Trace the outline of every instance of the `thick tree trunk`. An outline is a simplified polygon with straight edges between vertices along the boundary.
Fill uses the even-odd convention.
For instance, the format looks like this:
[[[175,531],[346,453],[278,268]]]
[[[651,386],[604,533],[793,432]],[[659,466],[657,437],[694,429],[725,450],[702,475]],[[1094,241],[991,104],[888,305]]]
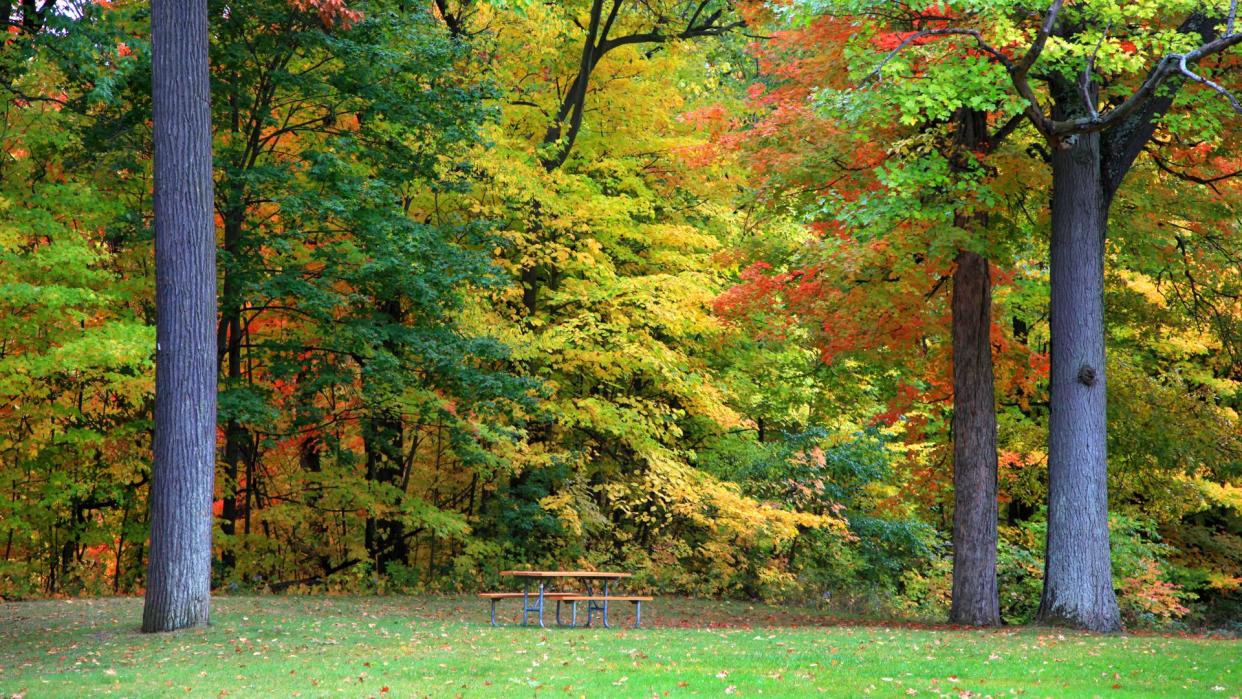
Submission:
[[[157,346],[153,477],[151,487],[151,540],[142,630],[167,631],[209,622],[212,512],[216,418],[216,284],[206,0],[154,0],[152,8],[152,86],[153,92]]]
[[[958,255],[953,280],[952,311],[954,389],[953,431],[954,437],[954,482],[955,502],[953,536],[953,580],[950,622],[986,626],[1001,624],[996,572],[997,558],[997,429],[990,333],[991,327],[991,284],[988,260],[975,253],[962,250]]]
[[[1053,187],[1052,212],[1050,329],[1051,357],[1047,558],[1039,621],[1098,631],[1120,630],[1119,612],[1112,585],[1108,528],[1103,280],[1107,206],[1101,176],[1099,134],[1084,134],[1055,145],[1052,156]]]
[[[984,626],[1001,624],[996,574],[997,549],[997,430],[991,340],[991,283],[988,259],[964,249],[957,255],[951,303],[954,387],[953,431],[954,439],[954,486],[955,502],[953,524],[954,565],[950,622]],[[962,109],[956,115],[952,169],[963,174],[977,167],[972,153],[988,145],[986,112]],[[987,214],[964,209],[955,214],[955,226],[965,231],[981,231],[987,226]]]

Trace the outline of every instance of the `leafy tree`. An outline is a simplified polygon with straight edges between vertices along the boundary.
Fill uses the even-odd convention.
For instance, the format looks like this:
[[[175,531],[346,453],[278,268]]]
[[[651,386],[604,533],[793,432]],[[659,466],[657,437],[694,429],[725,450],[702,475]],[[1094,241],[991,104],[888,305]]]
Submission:
[[[621,561],[655,570],[678,563],[703,580],[705,570],[722,570],[713,584],[736,585],[730,570],[737,560],[727,542],[787,541],[800,525],[822,522],[739,496],[736,488],[697,469],[693,447],[737,420],[711,373],[710,349],[723,330],[711,316],[711,301],[718,289],[711,259],[730,217],[711,203],[711,188],[699,189],[681,153],[697,146],[694,124],[679,124],[667,111],[696,97],[655,76],[676,74],[694,82],[702,69],[695,59],[718,51],[713,37],[736,23],[725,4],[596,2],[557,7],[531,6],[493,20],[498,48],[517,41],[551,48],[535,60],[511,49],[497,48],[496,81],[505,92],[504,117],[489,152],[481,158],[476,191],[457,203],[457,214],[498,218],[510,243],[497,251],[500,261],[521,281],[520,294],[508,288],[486,309],[515,351],[517,366],[549,387],[543,414],[529,425],[527,443],[513,477],[497,485],[510,498],[490,504],[499,540],[516,540],[508,527],[531,508],[511,496],[535,497],[563,523],[555,545],[513,546],[521,559],[550,548],[594,562]],[[671,576],[656,584],[675,586]]]
[[[3,426],[1,481],[6,494],[0,506],[5,522],[0,540],[5,555],[0,574],[7,589],[21,593],[122,589],[122,557],[131,552],[144,502],[135,491],[146,482],[152,331],[132,304],[133,290],[121,277],[118,253],[108,244],[109,233],[122,209],[78,173],[62,174],[81,148],[78,115],[54,102],[5,103],[2,140],[9,160],[0,170],[0,256],[4,343],[0,356],[0,422]],[[110,568],[113,574],[101,584],[97,571]]]
[[[1236,2],[1224,10],[1211,5],[1189,15],[1175,30],[1163,22],[1184,8],[1155,2],[1122,8],[1098,5],[1066,7],[1058,0],[1035,23],[1029,14],[1007,3],[976,8],[963,22],[912,32],[894,48],[876,70],[881,71],[908,46],[949,36],[950,56],[970,44],[994,66],[985,85],[969,85],[992,93],[1005,88],[1023,101],[1023,113],[1047,144],[1052,181],[1051,307],[1052,365],[1049,446],[1049,551],[1041,619],[1097,630],[1116,630],[1120,623],[1112,587],[1108,559],[1103,289],[1104,243],[1109,207],[1122,180],[1151,137],[1185,79],[1225,91],[1190,68],[1242,42],[1235,30]],[[1152,54],[1164,53],[1149,70],[1125,49],[1141,44]],[[838,7],[846,13],[860,13],[861,7],[845,2]],[[1046,89],[1044,101],[1031,85],[1033,76]],[[1027,46],[1018,58],[1009,42]]]
[[[995,579],[996,523],[996,415],[992,365],[991,274],[986,253],[1008,254],[988,228],[999,199],[988,181],[986,157],[1004,143],[1017,121],[1005,121],[1006,100],[988,97],[969,102],[948,100],[923,114],[907,114],[905,105],[924,95],[903,85],[874,87],[871,74],[853,84],[842,70],[852,64],[848,36],[857,26],[835,18],[823,17],[783,33],[762,55],[772,64],[765,72],[773,84],[754,89],[763,121],[740,132],[762,153],[787,151],[786,159],[765,162],[762,171],[768,189],[792,188],[784,198],[765,192],[778,212],[793,199],[822,232],[808,247],[836,251],[847,245],[875,247],[872,264],[859,268],[842,265],[847,285],[856,285],[868,308],[854,318],[881,316],[906,326],[898,333],[876,333],[867,340],[847,339],[854,324],[827,300],[841,287],[820,265],[833,265],[809,250],[800,262],[813,264],[735,291],[743,294],[778,295],[781,307],[814,326],[826,358],[846,348],[889,354],[897,343],[924,342],[932,330],[914,319],[930,315],[921,305],[931,302],[950,275],[953,291],[948,313],[952,329],[945,329],[952,356],[952,431],[955,499],[953,621],[992,625],[1000,622]],[[910,28],[943,22],[947,10],[898,8],[876,23],[868,39],[876,48],[901,42]],[[820,135],[812,142],[800,131],[775,127],[804,112],[815,90],[820,93],[821,113],[804,116],[817,120]],[[895,112],[903,115],[897,127],[886,116]],[[912,273],[914,264],[931,268]],[[886,152],[876,152],[876,144],[886,144]],[[949,369],[938,364],[930,374]],[[1001,117],[993,134],[988,126]]]
[[[512,401],[520,402],[530,386],[498,370],[506,352],[494,341],[453,319],[461,310],[466,284],[485,288],[499,279],[479,248],[489,249],[487,231],[480,225],[441,225],[422,212],[457,185],[465,154],[483,117],[486,86],[464,82],[453,71],[464,53],[426,13],[377,3],[351,5],[353,15],[325,23],[319,14],[271,2],[219,8],[216,117],[221,135],[217,207],[223,231],[224,307],[219,328],[224,375],[225,440],[223,522],[229,552],[251,546],[252,526],[290,528],[302,519],[326,534],[324,518],[335,509],[364,512],[361,552],[331,536],[302,551],[320,568],[313,581],[366,561],[380,570],[408,564],[410,539],[429,531],[435,536],[461,537],[469,530],[462,519],[409,492],[430,430],[452,436],[443,448],[477,469],[495,467],[480,446],[507,437],[504,427],[484,429],[485,420],[502,417]],[[294,521],[280,518],[263,489],[293,487],[301,507]],[[300,469],[264,485],[264,459],[291,449]],[[253,516],[258,508],[272,513],[260,523]],[[470,401],[469,411],[453,408],[457,399]]]
[[[1047,532],[1049,139],[1037,130],[1001,56],[1016,65],[1041,25],[1013,3],[954,4],[439,0],[433,3],[249,0],[209,4],[215,225],[221,310],[216,327],[219,412],[214,584],[224,589],[471,590],[513,565],[604,566],[634,571],[636,587],[714,595],[827,600],[889,613],[966,616],[954,607],[953,555],[974,550],[985,604],[991,544],[947,546],[973,506],[985,534],[999,517],[1000,614],[1010,623],[1036,616]],[[149,5],[132,0],[12,6],[0,73],[0,485],[0,595],[87,594],[142,589],[147,553],[154,328]],[[1188,78],[1158,122],[1113,202],[1102,285],[1108,316],[1108,492],[1113,588],[1126,624],[1211,623],[1236,617],[1239,596],[1239,292],[1237,128],[1228,100]],[[1057,80],[1095,76],[1102,114],[1123,103],[1165,51],[1201,45],[1202,37],[1140,30],[1183,22],[1190,5],[1091,6],[1064,6],[1028,81],[1046,103]],[[1237,56],[1224,52],[1188,69],[1229,86]],[[954,486],[952,462],[977,465],[981,487]]]

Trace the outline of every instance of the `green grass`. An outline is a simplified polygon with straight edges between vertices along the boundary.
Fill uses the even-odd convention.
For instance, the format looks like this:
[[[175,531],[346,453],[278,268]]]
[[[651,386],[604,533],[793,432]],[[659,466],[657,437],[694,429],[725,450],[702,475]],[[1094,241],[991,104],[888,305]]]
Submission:
[[[645,611],[645,629],[490,628],[484,602],[472,598],[223,597],[215,600],[212,627],[156,636],[138,633],[141,599],[64,600],[0,604],[0,696],[261,697],[523,697],[840,696],[1237,697],[1242,691],[1242,641],[1155,636],[1096,636],[1046,629],[976,631],[840,624],[818,611],[756,605],[659,599]]]

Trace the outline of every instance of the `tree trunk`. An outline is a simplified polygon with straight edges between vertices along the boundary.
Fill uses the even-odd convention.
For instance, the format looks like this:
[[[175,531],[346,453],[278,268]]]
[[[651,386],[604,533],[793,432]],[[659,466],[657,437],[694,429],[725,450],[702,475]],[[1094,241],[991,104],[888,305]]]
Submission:
[[[364,434],[364,448],[366,453],[368,481],[400,489],[404,466],[402,462],[403,448],[403,422],[398,414],[382,412],[368,419],[368,424]],[[391,563],[406,563],[409,551],[404,525],[399,515],[371,516],[366,520],[365,545],[378,573],[385,573]],[[403,494],[391,504],[396,507],[402,506]]]
[[[224,383],[226,390],[236,390],[241,387],[242,371],[241,293],[238,266],[242,255],[241,246],[245,212],[236,202],[240,200],[240,193],[234,192],[224,219],[224,247],[229,259],[223,275],[221,335],[225,337],[224,358],[226,365],[226,378]],[[221,529],[226,538],[227,543],[221,552],[221,580],[231,575],[236,565],[236,524],[238,517],[239,468],[247,436],[245,429],[234,416],[229,416],[224,428],[225,437],[223,475]],[[246,488],[252,485],[247,481]]]
[[[953,538],[954,550],[951,622],[984,626],[1000,625],[1000,615],[996,573],[997,555],[997,429],[990,333],[991,327],[991,284],[988,260],[975,253],[961,250],[957,258],[953,281],[952,310],[954,392],[953,426],[954,444],[954,484],[955,500]]]
[[[402,416],[398,407],[381,403],[393,400],[393,396],[384,396],[381,391],[371,392],[364,377],[363,393],[373,405],[372,414],[365,420],[363,436],[368,481],[401,490],[391,504],[395,508],[401,507],[404,501],[403,476],[405,471],[403,434],[404,428]],[[401,516],[388,514],[377,517],[373,513],[367,517],[364,540],[366,549],[379,574],[384,574],[392,563],[406,563],[409,551],[408,540]],[[404,314],[399,299],[389,299],[378,303],[377,310],[395,324],[403,322]],[[386,340],[385,349],[395,355],[401,349],[394,344]]]
[[[1106,632],[1120,630],[1119,612],[1112,585],[1107,510],[1106,416],[1103,286],[1104,248],[1107,220],[1107,206],[1101,178],[1100,135],[1087,133],[1054,145],[1052,157],[1053,174],[1050,317],[1051,355],[1047,553],[1044,586],[1038,618],[1042,622]]]
[[[996,574],[997,549],[997,429],[991,342],[991,280],[988,260],[975,252],[960,250],[956,260],[951,304],[954,390],[953,423],[954,455],[953,580],[950,622],[991,627],[1000,624],[999,603]],[[965,174],[977,167],[973,153],[988,146],[987,113],[963,108],[955,116],[954,150],[951,162],[952,171]],[[954,226],[965,231],[983,231],[988,221],[986,214],[963,209],[955,214]]]
[[[216,419],[216,284],[206,0],[154,0],[152,8],[152,69],[155,197],[154,202],[157,330],[154,453],[151,493],[151,531],[149,564],[142,629],[147,632],[164,631],[208,623],[210,599],[212,509]]]

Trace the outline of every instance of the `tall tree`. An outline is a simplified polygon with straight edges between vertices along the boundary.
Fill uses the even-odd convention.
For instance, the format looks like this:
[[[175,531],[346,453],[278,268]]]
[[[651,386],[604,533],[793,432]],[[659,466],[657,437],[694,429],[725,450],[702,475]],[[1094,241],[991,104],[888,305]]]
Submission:
[[[999,625],[1001,621],[996,571],[998,534],[997,477],[997,424],[992,345],[992,282],[988,259],[974,250],[960,249],[955,261],[951,307],[953,370],[953,466],[954,470],[953,565],[950,622],[977,625]],[[963,108],[954,118],[955,144],[962,149],[978,152],[987,147],[987,113]],[[977,234],[988,225],[985,212],[955,211],[954,226]]]
[[[903,274],[898,268],[881,275],[883,287],[893,287],[904,278],[927,279],[927,286],[914,284],[903,289],[910,301],[904,308],[924,318],[936,314],[936,294],[951,273],[950,335],[952,354],[952,418],[953,484],[953,576],[951,622],[991,626],[1001,622],[996,576],[997,546],[997,426],[992,348],[991,293],[988,204],[971,188],[988,185],[984,161],[1013,131],[1012,123],[999,119],[1000,129],[989,135],[989,117],[1006,117],[1004,99],[930,101],[927,97],[943,90],[937,76],[922,87],[912,83],[876,85],[872,72],[859,85],[847,71],[852,57],[842,51],[858,28],[836,17],[819,17],[803,28],[783,32],[760,54],[775,65],[766,71],[779,82],[759,99],[767,104],[765,121],[748,128],[755,142],[779,143],[787,162],[768,169],[767,188],[781,188],[783,178],[814,198],[808,206],[811,217],[824,215],[824,190],[840,195],[859,186],[849,181],[875,178],[861,188],[883,188],[885,199],[843,194],[846,203],[826,225],[850,232],[858,247],[882,235],[885,256],[900,245],[898,256],[930,270],[931,276]],[[950,8],[902,6],[873,21],[869,49],[893,48],[912,32],[941,25],[954,13]],[[822,123],[813,141],[800,129],[771,127],[794,113],[805,119],[811,98],[798,84],[808,84],[823,94],[838,94],[846,109],[824,109],[808,117]],[[789,277],[788,300],[772,305],[808,315],[811,324],[824,326],[825,347],[840,342],[842,326],[827,322],[820,309],[798,301],[810,275]],[[890,354],[902,340],[893,334],[877,333],[870,355]],[[876,276],[870,268],[847,283],[867,285],[867,302],[886,296],[867,280]],[[888,151],[879,160],[858,145],[859,132]],[[903,339],[923,345],[940,330],[932,325]],[[858,316],[890,315],[891,306],[876,304]],[[822,163],[807,175],[797,171],[797,162]],[[910,102],[935,105],[914,113],[904,106]],[[768,193],[781,211],[788,203]],[[896,126],[891,118],[894,110],[902,112]],[[912,174],[894,178],[891,173],[904,171]],[[938,364],[933,373],[949,368]]]
[[[1158,121],[1172,105],[1177,88],[1188,79],[1224,92],[1224,88],[1198,75],[1189,66],[1242,42],[1242,34],[1235,33],[1237,0],[1232,0],[1223,33],[1215,13],[1191,15],[1178,30],[1203,42],[1186,53],[1170,53],[1161,58],[1135,90],[1101,112],[1100,78],[1089,55],[1080,76],[1050,70],[1047,80],[1052,102],[1052,112],[1046,115],[1026,78],[1052,36],[1080,44],[1107,35],[1112,20],[1082,9],[1061,16],[1063,0],[1053,0],[1026,56],[1007,67],[1016,90],[1028,100],[1027,117],[1049,144],[1053,182],[1052,211],[1050,331],[1052,336],[1049,444],[1049,517],[1045,579],[1039,614],[1041,620],[1103,631],[1120,629],[1120,616],[1112,584],[1108,529],[1104,315],[1104,260],[1109,211],[1120,184],[1155,132]],[[1225,93],[1241,114],[1242,105]]]
[[[549,395],[530,423],[520,460],[485,497],[489,539],[522,542],[514,555],[533,561],[549,552],[621,562],[653,550],[689,569],[716,569],[721,588],[746,578],[725,572],[740,559],[737,533],[748,546],[770,538],[783,546],[803,526],[826,524],[828,518],[808,518],[743,496],[697,467],[695,450],[736,419],[711,375],[710,350],[723,329],[709,313],[718,290],[712,257],[720,234],[732,224],[730,210],[708,206],[711,188],[730,189],[732,183],[689,171],[686,154],[698,144],[694,126],[668,117],[704,95],[676,85],[697,82],[731,41],[740,22],[730,1],[585,0],[571,3],[535,4],[495,20],[502,59],[492,63],[500,84],[508,86],[507,110],[486,157],[479,161],[473,195],[456,206],[501,221],[508,243],[497,254],[521,282],[520,295],[508,289],[489,309],[514,351],[514,365],[543,382]],[[521,48],[534,45],[552,47],[535,57]],[[738,530],[745,511],[761,516]],[[696,542],[692,548],[673,543],[683,537]],[[772,580],[789,573],[770,569]]]
[[[1046,570],[1039,619],[1099,631],[1119,630],[1120,618],[1112,583],[1108,532],[1106,384],[1104,362],[1104,273],[1105,241],[1111,204],[1120,184],[1155,133],[1183,84],[1198,83],[1224,96],[1228,105],[1242,114],[1242,105],[1224,86],[1197,72],[1203,62],[1242,43],[1242,34],[1236,31],[1237,0],[1205,4],[1174,28],[1162,24],[1185,8],[1181,3],[1144,2],[1125,9],[1082,4],[1066,7],[1063,0],[1054,0],[1042,15],[1033,17],[1024,8],[1007,3],[980,10],[959,23],[909,33],[885,58],[881,67],[908,47],[941,38],[960,56],[959,38],[1002,70],[996,77],[1023,102],[1024,113],[1044,142],[1053,182],[1051,240],[1051,357],[1048,524]],[[1027,49],[1017,58],[1012,48],[988,43],[989,33],[1029,35]],[[1131,60],[1141,44],[1159,60],[1144,72],[1144,62]]]
[[[480,443],[499,436],[512,424],[499,414],[529,386],[495,369],[506,349],[463,319],[464,288],[499,286],[501,277],[487,257],[494,244],[486,224],[438,218],[437,201],[458,190],[480,127],[492,111],[485,102],[492,88],[466,78],[470,46],[451,37],[427,11],[383,2],[351,3],[350,15],[290,6],[283,0],[211,2],[217,208],[221,229],[220,418],[224,439],[220,492],[222,577],[277,579],[276,587],[313,581],[369,561],[378,572],[407,569],[421,539],[452,541],[470,531],[464,520],[474,468],[484,468]],[[280,556],[264,555],[271,542],[293,531],[319,532]],[[326,514],[340,511],[362,516],[359,528],[352,517],[326,531]]]
[[[154,460],[151,493],[151,541],[142,629],[146,632],[166,631],[208,623],[210,602],[212,508],[215,461],[216,403],[216,284],[207,0],[186,1],[154,0],[152,10],[152,85],[155,195],[154,204],[157,333],[156,356]]]

